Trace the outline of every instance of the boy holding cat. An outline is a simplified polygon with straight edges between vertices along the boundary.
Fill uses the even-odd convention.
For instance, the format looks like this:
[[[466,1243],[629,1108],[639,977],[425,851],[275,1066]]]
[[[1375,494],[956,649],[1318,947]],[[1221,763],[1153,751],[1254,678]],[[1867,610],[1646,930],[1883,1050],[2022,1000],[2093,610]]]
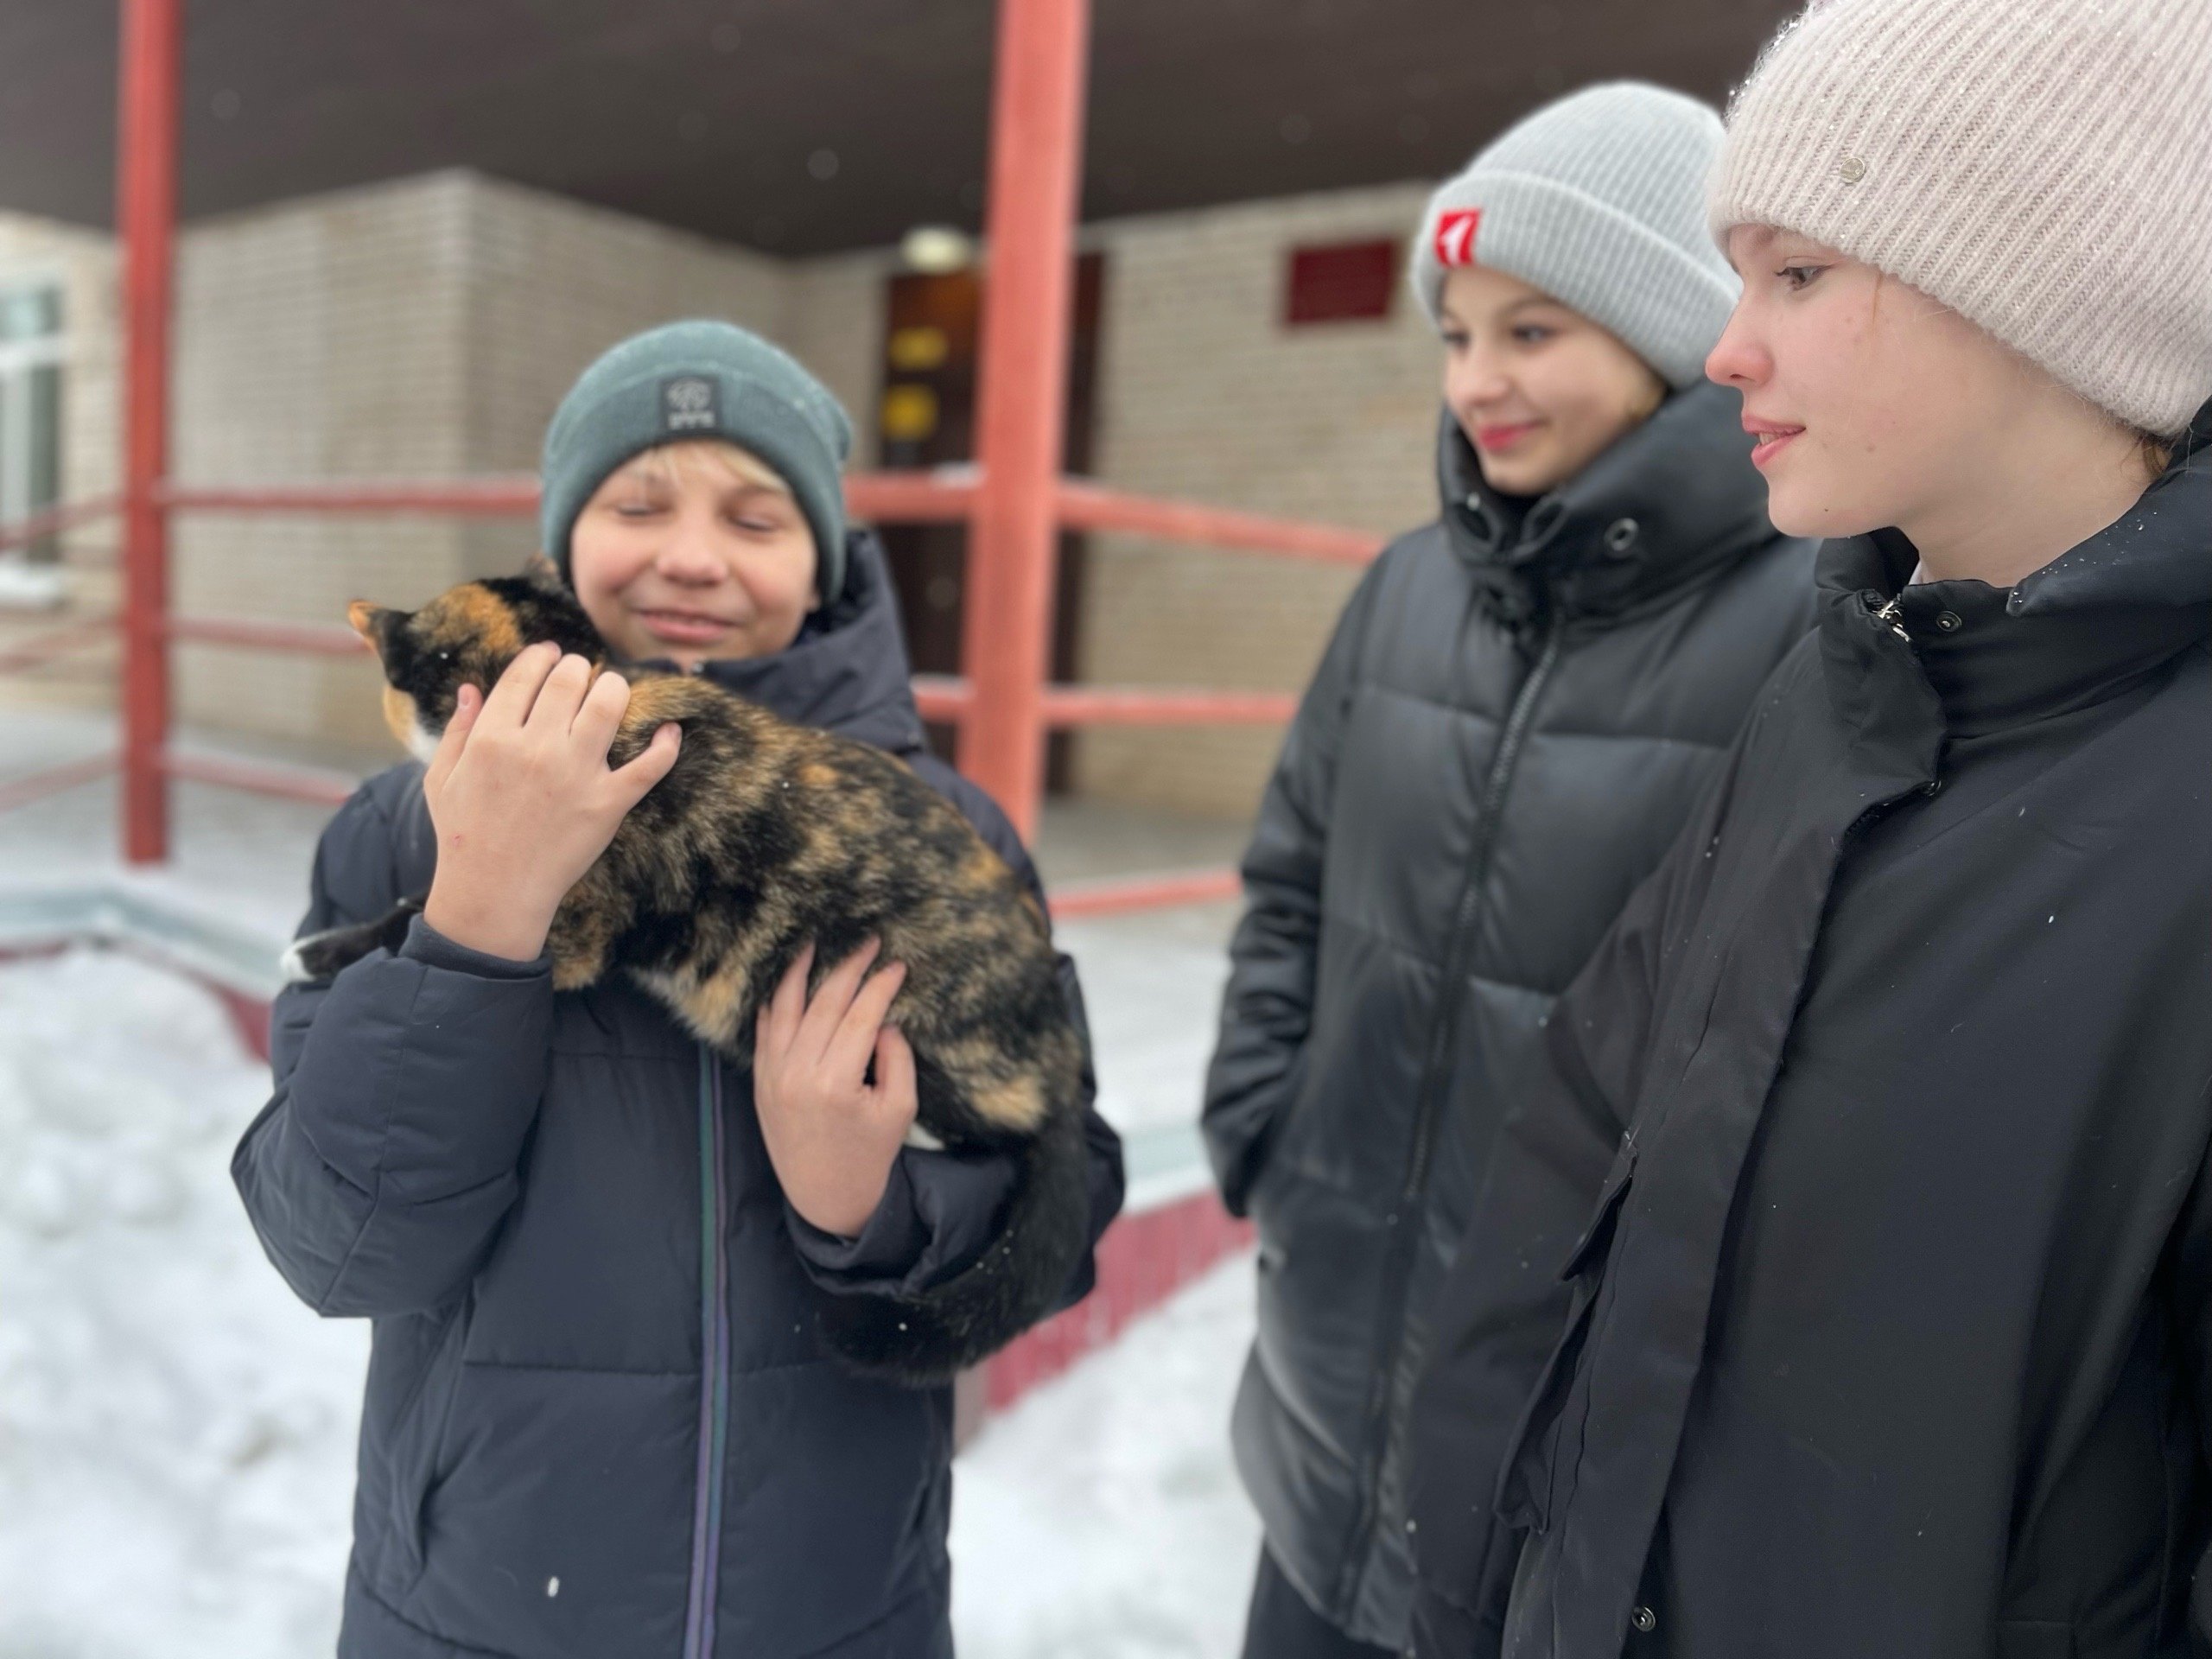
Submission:
[[[273,1262],[319,1312],[375,1319],[341,1654],[364,1659],[728,1652],[868,1659],[949,1655],[950,1395],[859,1377],[829,1358],[816,1327],[823,1297],[912,1298],[976,1266],[999,1241],[1013,1175],[1004,1161],[907,1146],[917,1103],[912,1051],[884,1019],[902,976],[866,950],[834,968],[809,998],[803,958],[762,1013],[749,1073],[689,1039],[656,1001],[618,979],[556,997],[542,949],[558,902],[677,757],[673,727],[619,770],[606,757],[629,693],[620,674],[537,646],[480,698],[466,694],[429,761],[372,779],[325,831],[303,933],[377,918],[403,896],[429,894],[405,944],[279,999],[272,1035],[276,1090],[234,1160],[238,1186]],[[577,383],[547,435],[543,543],[619,661],[675,663],[785,716],[887,749],[946,795],[1034,891],[1034,869],[996,806],[925,752],[881,551],[843,523],[838,472],[850,442],[844,411],[798,363],[729,325],[692,321],[652,331],[610,351]],[[1119,1143],[1090,1115],[1092,1239],[1120,1205]],[[1064,957],[1062,984],[1079,1020],[1080,992]]]

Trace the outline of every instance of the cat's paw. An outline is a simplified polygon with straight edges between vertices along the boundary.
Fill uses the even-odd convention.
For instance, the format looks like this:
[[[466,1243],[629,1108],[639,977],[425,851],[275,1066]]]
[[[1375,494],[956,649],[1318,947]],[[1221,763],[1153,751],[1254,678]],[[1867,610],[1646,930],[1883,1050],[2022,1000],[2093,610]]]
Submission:
[[[339,941],[353,930],[340,929],[299,938],[283,952],[280,959],[280,971],[286,983],[310,983],[331,979],[345,963],[337,947]]]

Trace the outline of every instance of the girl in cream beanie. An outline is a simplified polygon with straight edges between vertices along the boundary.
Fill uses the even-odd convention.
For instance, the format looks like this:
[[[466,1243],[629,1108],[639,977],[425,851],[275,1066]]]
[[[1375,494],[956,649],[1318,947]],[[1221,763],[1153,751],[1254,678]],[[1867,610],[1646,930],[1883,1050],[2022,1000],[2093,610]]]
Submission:
[[[1712,791],[1547,1016],[1547,1064],[1525,1074],[1453,1257],[1408,1429],[1417,1659],[2044,1659],[2212,1654],[2212,1491],[2205,1461],[2212,1378],[2212,0],[1828,0],[1783,34],[1733,104],[1711,216],[1745,287],[1707,369],[1738,393],[1779,529],[1821,535],[1815,629],[1758,692]]]
[[[1716,235],[1748,224],[1794,230],[1886,272],[1949,307],[2120,422],[2164,438],[2177,435],[2212,392],[2212,0],[1824,0],[1779,35],[1735,101],[1709,207]]]

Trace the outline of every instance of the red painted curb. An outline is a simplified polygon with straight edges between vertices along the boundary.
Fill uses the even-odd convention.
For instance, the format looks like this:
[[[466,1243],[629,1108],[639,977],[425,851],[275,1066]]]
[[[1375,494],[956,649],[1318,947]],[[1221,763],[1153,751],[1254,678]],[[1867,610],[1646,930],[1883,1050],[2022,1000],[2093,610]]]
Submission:
[[[1032,1389],[1065,1372],[1084,1356],[1110,1344],[1131,1321],[1161,1303],[1225,1256],[1251,1243],[1251,1224],[1230,1217],[1210,1188],[1171,1204],[1122,1216],[1105,1234],[1096,1251],[1097,1285],[1083,1302],[1032,1330],[987,1363],[987,1400],[991,1411],[1001,1410]]]
[[[988,1410],[1001,1411],[1040,1384],[1064,1373],[1084,1356],[1109,1345],[1133,1320],[1155,1307],[1220,1261],[1252,1243],[1251,1224],[1230,1217],[1210,1188],[1170,1203],[1118,1217],[1096,1248],[1096,1286],[1084,1301],[1037,1326],[986,1363],[984,1389]],[[202,974],[188,975],[219,999],[244,1045],[265,1064],[270,1055],[270,1004]],[[0,958],[55,955],[66,946],[0,949]]]

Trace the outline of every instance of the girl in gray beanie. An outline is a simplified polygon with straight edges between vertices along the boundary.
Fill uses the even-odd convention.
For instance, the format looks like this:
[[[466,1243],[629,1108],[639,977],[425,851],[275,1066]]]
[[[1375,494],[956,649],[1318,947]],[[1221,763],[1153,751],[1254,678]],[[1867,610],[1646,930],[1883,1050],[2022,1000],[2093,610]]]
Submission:
[[[1357,590],[1289,734],[1244,866],[1249,895],[1206,1096],[1205,1130],[1226,1202],[1257,1218],[1262,1249],[1261,1335],[1235,1410],[1236,1459],[1267,1529],[1245,1643],[1254,1659],[1400,1652],[1412,1595],[1405,1402],[1429,1340],[1445,1268],[1479,1192],[1491,1138],[1541,1051],[1545,1011],[1711,778],[1757,687],[1810,622],[1810,549],[1773,531],[1732,396],[1700,376],[1737,287],[1704,229],[1704,187],[1722,131],[1713,110],[1656,86],[1598,86],[1530,116],[1438,191],[1414,247],[1413,281],[1443,340],[1438,520],[1393,543]]]
[[[1734,102],[1709,214],[1745,286],[1708,372],[1738,393],[1780,526],[1821,536],[1818,628],[1765,686],[1713,793],[1550,1016],[1550,1056],[1500,1136],[1414,1414],[1419,1655],[1790,1659],[2133,1659],[2212,1648],[2212,5],[2191,0],[1827,0],[1782,34]]]

